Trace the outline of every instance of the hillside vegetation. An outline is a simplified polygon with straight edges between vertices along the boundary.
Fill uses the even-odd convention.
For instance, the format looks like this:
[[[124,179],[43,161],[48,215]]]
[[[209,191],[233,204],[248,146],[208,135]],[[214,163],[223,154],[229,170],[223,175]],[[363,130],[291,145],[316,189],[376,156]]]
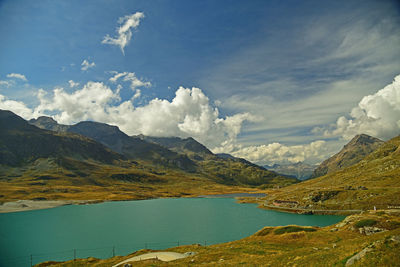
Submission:
[[[400,135],[384,143],[377,149],[368,155],[358,163],[354,165],[318,178],[310,180],[278,190],[271,194],[267,203],[270,207],[274,205],[282,207],[287,207],[303,209],[331,209],[335,210],[356,209],[371,209],[374,207],[381,208],[400,207]]]

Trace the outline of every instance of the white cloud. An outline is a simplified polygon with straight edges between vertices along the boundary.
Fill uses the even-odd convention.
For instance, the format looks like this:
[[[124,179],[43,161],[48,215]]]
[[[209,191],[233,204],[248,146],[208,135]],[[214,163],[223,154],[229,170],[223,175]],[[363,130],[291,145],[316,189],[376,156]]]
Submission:
[[[61,123],[69,124],[83,120],[92,120],[104,122],[110,122],[108,109],[109,105],[116,101],[120,100],[119,95],[115,94],[111,89],[102,83],[96,82],[88,82],[82,89],[69,93],[62,88],[54,88],[52,96],[49,97],[45,91],[39,89],[38,96],[40,103],[34,110],[36,116],[45,114],[49,112],[55,113],[55,119]]]
[[[135,100],[141,96],[141,90],[137,88],[146,87],[150,87],[152,83],[143,81],[142,80],[136,77],[135,73],[129,72],[124,72],[120,73],[113,71],[114,74],[115,75],[108,80],[114,83],[116,83],[121,77],[124,82],[129,82],[130,84],[130,88],[134,91],[134,95],[131,99],[131,100]]]
[[[12,81],[8,81],[0,80],[0,86],[2,86],[9,87],[13,84]]]
[[[6,77],[11,78],[20,79],[24,81],[27,81],[27,77],[26,79],[25,75],[17,73],[11,73],[6,75],[8,76]]]
[[[117,29],[117,37],[113,38],[111,37],[107,34],[102,41],[103,44],[108,44],[115,45],[119,46],[123,54],[124,54],[124,47],[129,44],[130,41],[132,37],[132,28],[135,29],[139,26],[140,22],[140,20],[144,18],[144,14],[141,12],[136,12],[136,13],[122,17],[119,18],[118,22],[120,25]]]
[[[89,61],[85,59],[81,64],[82,67],[81,68],[82,71],[86,71],[90,68],[92,68],[96,66],[96,64],[94,62],[90,63]]]
[[[26,119],[28,119],[32,118],[33,114],[33,111],[24,104],[23,102],[19,101],[10,100],[5,97],[5,96],[0,94],[0,109],[5,110],[9,110]]]
[[[79,83],[72,81],[74,80],[69,80],[68,82],[71,88],[78,86],[79,86]]]
[[[328,157],[331,152],[328,149],[325,141],[320,140],[318,141],[314,141],[309,144],[301,145],[287,146],[280,143],[273,143],[266,145],[254,146],[250,146],[243,148],[238,149],[230,153],[234,156],[244,158],[250,161],[258,164],[263,165],[278,163],[294,163],[306,161],[311,163],[315,163],[319,162]]]
[[[346,140],[351,139],[354,135],[363,133],[384,139],[388,139],[400,134],[400,75],[395,77],[393,82],[374,94],[363,97],[358,106],[353,108],[350,114],[349,118],[342,116],[338,118],[336,123],[333,127],[333,129],[326,129],[324,133],[326,137],[341,136]],[[314,133],[325,129],[322,128],[316,128]]]
[[[130,86],[132,90],[135,90],[136,88],[145,87],[150,87],[151,85],[151,83],[149,82],[145,82],[138,78],[137,78],[135,73],[129,72],[124,72],[120,73],[116,72],[113,72],[115,75],[108,80],[114,83],[120,78],[124,78],[122,80],[126,82],[130,82]]]
[[[136,89],[131,100],[121,102],[119,94],[121,88],[120,86],[114,91],[104,83],[98,82],[89,82],[81,88],[71,93],[67,92],[62,88],[55,88],[50,94],[41,89],[36,93],[40,103],[33,109],[27,108],[24,103],[6,99],[1,95],[0,100],[0,108],[11,110],[27,119],[44,115],[50,115],[60,123],[65,124],[72,124],[84,120],[92,120],[119,126],[121,130],[130,135],[142,134],[154,136],[166,136],[193,137],[210,148],[223,147],[227,149],[234,146],[237,137],[245,120],[256,121],[255,117],[248,113],[242,113],[220,118],[218,109],[210,105],[208,97],[198,88],[178,88],[174,97],[171,101],[155,98],[146,105],[135,108],[132,101],[140,95],[140,90]]]
[[[268,34],[257,40],[241,43],[240,48],[217,60],[221,64],[214,64],[204,71],[199,79],[202,85],[212,92],[215,99],[220,99],[222,103],[217,107],[229,112],[245,112],[264,117],[263,123],[254,123],[245,128],[239,138],[240,143],[255,144],[278,142],[286,144],[289,142],[298,143],[299,133],[306,138],[301,141],[307,143],[325,138],[322,132],[320,136],[309,134],[309,130],[317,126],[322,126],[332,123],[356,106],[363,96],[375,93],[378,88],[383,88],[389,80],[399,73],[400,65],[400,30],[398,16],[392,3],[355,4],[348,1],[339,7],[323,10],[315,9],[309,13],[307,17],[295,18],[288,23],[296,26],[289,28],[285,19],[284,31],[280,28],[268,27]],[[356,9],[348,7],[357,5]]]

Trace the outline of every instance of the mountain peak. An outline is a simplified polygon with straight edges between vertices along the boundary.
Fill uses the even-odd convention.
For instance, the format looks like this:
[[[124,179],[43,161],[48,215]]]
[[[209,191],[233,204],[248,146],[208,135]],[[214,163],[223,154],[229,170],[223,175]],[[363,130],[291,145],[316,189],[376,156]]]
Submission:
[[[58,122],[51,117],[47,116],[41,116],[36,119],[32,119],[28,121],[30,123],[28,124],[34,125],[39,128],[53,131],[60,132],[65,132],[68,130],[69,126],[67,125],[58,124]]]
[[[356,135],[346,146],[350,145],[361,144],[371,144],[379,142],[379,143],[383,143],[383,141],[377,138],[370,136],[366,134],[358,134],[360,135]]]
[[[359,134],[354,137],[351,141],[344,146],[342,150],[330,158],[321,163],[315,170],[312,177],[322,176],[328,173],[337,171],[346,167],[351,166],[361,161],[367,155],[374,151],[384,143],[383,141],[377,138],[364,134]]]

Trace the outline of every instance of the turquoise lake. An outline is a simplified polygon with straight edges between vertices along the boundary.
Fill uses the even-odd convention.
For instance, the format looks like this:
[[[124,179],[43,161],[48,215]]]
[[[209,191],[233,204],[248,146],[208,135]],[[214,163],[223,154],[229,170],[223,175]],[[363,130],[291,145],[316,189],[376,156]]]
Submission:
[[[64,206],[51,209],[0,214],[0,266],[30,266],[32,257],[33,264],[49,260],[65,260],[90,257],[107,258],[113,255],[125,255],[143,248],[162,249],[179,245],[198,243],[205,245],[220,243],[240,239],[250,235],[266,226],[274,226],[294,224],[308,226],[327,226],[342,220],[344,216],[322,215],[301,215],[258,209],[256,204],[237,204],[233,198],[182,198],[178,199],[157,199],[137,201],[108,202],[89,205],[76,205]]]

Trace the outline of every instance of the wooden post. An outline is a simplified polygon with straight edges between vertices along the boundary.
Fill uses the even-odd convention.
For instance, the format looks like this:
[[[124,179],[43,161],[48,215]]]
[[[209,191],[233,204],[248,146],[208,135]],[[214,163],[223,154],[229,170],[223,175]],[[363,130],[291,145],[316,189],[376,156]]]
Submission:
[[[33,266],[33,257],[31,253],[30,257],[30,261],[31,267]]]
[[[114,258],[115,256],[115,246],[113,246],[112,254]]]
[[[74,262],[76,259],[76,249],[74,249]]]

